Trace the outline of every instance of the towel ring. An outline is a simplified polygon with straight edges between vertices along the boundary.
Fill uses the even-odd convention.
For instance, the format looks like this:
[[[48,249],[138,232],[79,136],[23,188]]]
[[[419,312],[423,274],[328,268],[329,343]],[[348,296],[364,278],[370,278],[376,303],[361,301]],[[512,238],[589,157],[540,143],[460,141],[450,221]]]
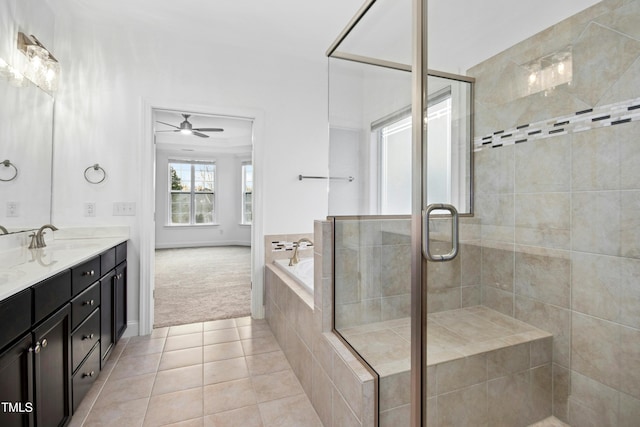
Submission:
[[[14,171],[14,173],[12,177],[8,179],[4,179],[0,178],[0,181],[7,182],[15,180],[18,175],[18,170],[16,166],[8,160],[4,160],[4,161],[0,163],[6,167],[13,167]]]
[[[106,179],[106,171],[97,163],[85,169],[84,174],[86,181],[92,184],[98,184],[102,182]],[[102,178],[98,180],[94,181],[90,179],[87,175],[87,173],[92,169],[96,171],[101,171],[102,174]]]

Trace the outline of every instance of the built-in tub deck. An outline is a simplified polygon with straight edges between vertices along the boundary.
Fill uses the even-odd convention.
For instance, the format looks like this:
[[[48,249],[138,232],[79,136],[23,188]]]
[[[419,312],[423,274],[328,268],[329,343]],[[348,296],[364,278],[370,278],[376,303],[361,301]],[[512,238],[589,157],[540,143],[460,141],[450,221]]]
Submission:
[[[530,425],[551,415],[551,380],[552,334],[483,306],[465,308],[430,314],[427,323],[427,356],[428,394],[436,410],[439,421],[433,425],[473,425],[480,420],[500,416],[509,421],[505,425]],[[395,419],[401,411],[408,413],[410,396],[410,318],[404,318],[341,329],[340,333],[380,376],[380,420]],[[459,397],[461,406],[471,405],[469,395],[487,403],[465,412],[478,419],[458,420],[460,413],[448,413],[451,400]],[[483,414],[485,408],[500,408]],[[454,424],[448,423],[456,419]]]

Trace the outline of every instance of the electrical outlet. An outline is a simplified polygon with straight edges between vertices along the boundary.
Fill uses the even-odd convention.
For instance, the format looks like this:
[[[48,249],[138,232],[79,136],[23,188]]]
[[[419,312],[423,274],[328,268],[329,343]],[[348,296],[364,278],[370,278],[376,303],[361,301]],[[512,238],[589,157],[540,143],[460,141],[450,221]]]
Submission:
[[[14,201],[10,201],[6,203],[6,217],[18,217],[19,215],[19,203]]]
[[[95,217],[96,215],[96,204],[93,202],[86,202],[84,205],[84,216],[87,217]]]

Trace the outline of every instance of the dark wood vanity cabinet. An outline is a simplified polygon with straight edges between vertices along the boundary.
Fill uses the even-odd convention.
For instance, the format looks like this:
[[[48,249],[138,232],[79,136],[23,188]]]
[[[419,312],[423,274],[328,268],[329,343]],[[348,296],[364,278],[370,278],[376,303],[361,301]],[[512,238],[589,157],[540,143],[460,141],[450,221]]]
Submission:
[[[55,275],[0,302],[0,402],[0,426],[31,426],[42,427],[66,425],[95,380],[113,348],[126,329],[126,241],[76,266]]]

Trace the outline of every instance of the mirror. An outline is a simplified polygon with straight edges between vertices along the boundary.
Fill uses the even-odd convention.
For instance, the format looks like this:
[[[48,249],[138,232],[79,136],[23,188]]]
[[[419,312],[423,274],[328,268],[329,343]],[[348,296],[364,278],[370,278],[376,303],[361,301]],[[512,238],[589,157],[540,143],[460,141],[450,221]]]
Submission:
[[[10,233],[35,229],[51,221],[52,149],[54,98],[26,80],[23,87],[17,87],[0,77],[0,225]]]

